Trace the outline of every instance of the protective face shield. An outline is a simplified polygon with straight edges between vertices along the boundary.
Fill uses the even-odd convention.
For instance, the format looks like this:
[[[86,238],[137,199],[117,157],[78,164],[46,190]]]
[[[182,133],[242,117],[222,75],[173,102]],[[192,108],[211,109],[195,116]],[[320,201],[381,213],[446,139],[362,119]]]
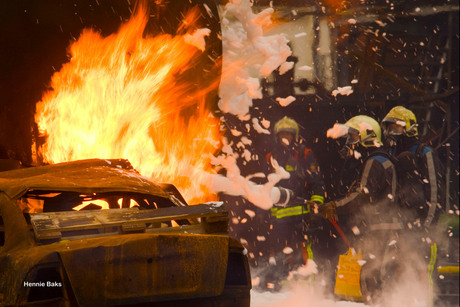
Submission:
[[[404,127],[396,123],[385,123],[387,124],[383,124],[384,130],[385,140],[386,144],[390,147],[394,147],[398,143],[399,139],[405,135]]]
[[[348,133],[342,137],[346,138],[344,146],[339,150],[339,153],[342,159],[348,159],[352,157],[359,158],[360,154],[356,150],[360,141],[360,136],[359,131],[353,128],[347,127]]]
[[[285,116],[275,124],[274,128],[274,132],[277,146],[284,148],[292,148],[295,142],[299,140],[299,126],[296,121],[289,117]]]
[[[327,136],[332,138],[339,139],[338,145],[340,146],[342,143],[342,147],[338,151],[342,159],[348,159],[352,157],[357,157],[361,154],[355,150],[359,148],[360,136],[359,131],[343,124],[336,123],[333,127],[327,131]]]
[[[286,131],[282,131],[277,134],[277,143],[282,146],[288,147],[292,147],[294,143],[295,139],[295,135],[293,133]]]
[[[360,142],[360,135],[359,131],[355,129],[350,127],[348,130],[346,141],[346,145],[351,145],[356,144]]]
[[[390,123],[385,125],[384,134],[387,136],[397,136],[401,135],[405,133],[404,128],[404,127],[395,123]]]

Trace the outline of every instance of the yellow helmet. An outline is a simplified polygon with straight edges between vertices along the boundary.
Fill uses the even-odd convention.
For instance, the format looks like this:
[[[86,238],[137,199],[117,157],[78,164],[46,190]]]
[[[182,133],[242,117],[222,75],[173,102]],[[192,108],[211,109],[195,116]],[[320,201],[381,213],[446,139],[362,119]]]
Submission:
[[[359,142],[362,146],[367,147],[379,147],[383,145],[381,139],[381,129],[377,121],[372,118],[368,116],[363,115],[359,115],[352,118],[344,124],[349,128],[348,133],[348,138],[347,143],[350,144]]]
[[[283,131],[291,133],[295,136],[295,140],[298,141],[299,139],[299,126],[297,122],[293,119],[286,116],[285,116],[275,124],[274,129],[275,137],[279,133]]]
[[[396,106],[389,111],[382,121],[382,125],[385,129],[388,124],[393,123],[397,124],[404,127],[404,134],[410,137],[418,136],[417,121],[415,115],[412,111],[402,106]]]

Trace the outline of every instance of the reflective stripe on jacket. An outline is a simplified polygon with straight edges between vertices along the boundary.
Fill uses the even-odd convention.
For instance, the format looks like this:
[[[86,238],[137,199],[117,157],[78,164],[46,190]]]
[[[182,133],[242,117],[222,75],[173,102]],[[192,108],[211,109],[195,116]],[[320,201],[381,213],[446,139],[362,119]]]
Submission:
[[[272,207],[271,210],[271,215],[276,218],[279,219],[287,217],[297,216],[310,213],[311,209],[310,205],[300,205],[296,206],[283,208]]]

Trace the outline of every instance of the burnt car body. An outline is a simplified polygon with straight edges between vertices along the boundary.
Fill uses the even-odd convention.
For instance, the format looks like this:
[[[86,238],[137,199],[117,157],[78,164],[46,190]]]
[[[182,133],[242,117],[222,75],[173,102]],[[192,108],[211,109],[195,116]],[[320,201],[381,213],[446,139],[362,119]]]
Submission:
[[[16,305],[103,306],[130,305],[171,306],[249,306],[251,286],[248,263],[241,244],[227,235],[228,214],[219,203],[210,203],[188,206],[173,185],[157,184],[137,173],[126,160],[83,160],[52,165],[0,172],[0,306]]]

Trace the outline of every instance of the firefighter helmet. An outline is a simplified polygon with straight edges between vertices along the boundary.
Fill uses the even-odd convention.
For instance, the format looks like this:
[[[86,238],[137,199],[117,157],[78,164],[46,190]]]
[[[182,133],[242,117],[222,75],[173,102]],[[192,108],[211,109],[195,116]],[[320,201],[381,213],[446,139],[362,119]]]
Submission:
[[[344,124],[349,128],[348,133],[347,144],[354,144],[359,143],[365,147],[379,147],[383,145],[381,139],[381,129],[377,121],[372,118],[368,116],[362,115],[358,115],[349,120]]]
[[[415,115],[412,111],[402,106],[396,106],[389,111],[382,121],[382,125],[384,129],[385,134],[388,135],[392,134],[396,135],[398,134],[397,130],[390,131],[390,124],[395,124],[402,127],[402,133],[410,137],[414,137],[418,135],[417,122]]]
[[[299,126],[297,122],[293,119],[286,116],[285,116],[275,124],[274,129],[275,136],[276,136],[281,132],[288,132],[294,135],[295,136],[295,140],[298,141],[299,139]]]

